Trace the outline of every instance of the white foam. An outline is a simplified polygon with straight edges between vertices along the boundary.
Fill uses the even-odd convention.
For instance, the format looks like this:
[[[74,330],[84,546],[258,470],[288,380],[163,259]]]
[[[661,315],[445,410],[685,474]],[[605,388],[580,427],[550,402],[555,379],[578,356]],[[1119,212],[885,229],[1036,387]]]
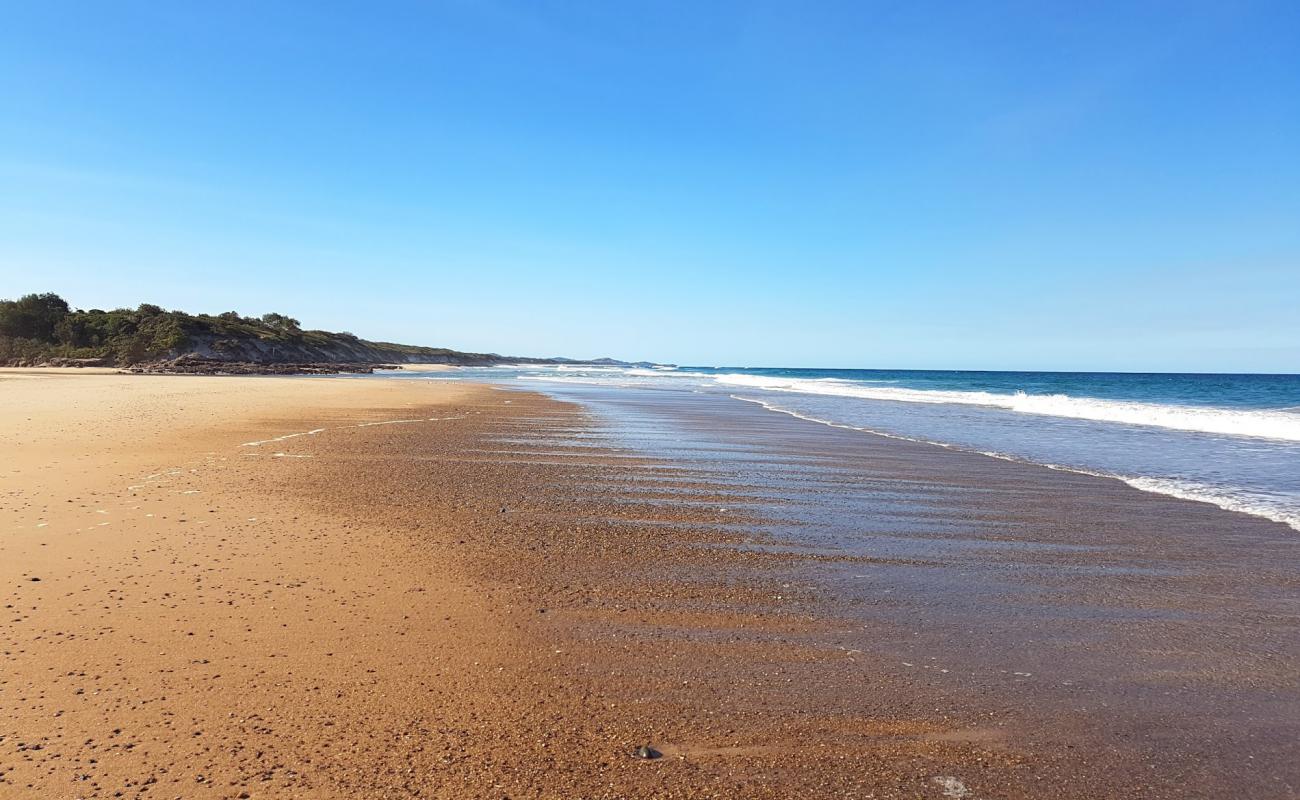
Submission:
[[[277,442],[299,437],[304,436],[316,435],[327,429],[319,428],[307,431],[288,434],[268,439],[244,443],[240,446],[249,447],[254,447],[269,443]]]
[[[613,366],[579,365],[557,365],[552,368],[558,372],[572,372],[574,371],[581,372],[618,373],[626,371],[623,367]]]
[[[1141,490],[1199,502],[1209,503],[1224,509],[1263,517],[1286,524],[1300,531],[1300,514],[1280,502],[1275,504],[1266,498],[1255,495],[1248,496],[1185,480],[1141,477],[1126,477],[1121,479],[1131,486]]]
[[[957,404],[999,408],[1021,413],[1138,425],[1212,434],[1255,437],[1300,442],[1300,414],[1284,410],[1229,409],[1075,397],[1061,394],[1032,395],[1021,392],[1002,394],[979,391],[957,391],[906,389],[831,378],[801,379],[739,374],[725,374],[714,377],[718,384],[747,387],[769,391],[930,404]]]
[[[376,421],[361,423],[350,427],[356,427],[358,428],[387,425],[423,422],[428,420],[424,418],[418,419],[396,419],[392,420]]]
[[[971,792],[960,779],[952,776],[935,776],[931,780],[941,788],[944,796],[956,800],[962,800],[971,797]]]
[[[590,368],[563,367],[538,370],[531,374],[517,376],[517,380],[587,385],[623,387],[666,385],[665,381],[670,380],[680,385],[692,379],[703,382],[711,381],[714,376],[710,374],[672,369],[618,368]]]
[[[552,375],[520,375],[517,379],[523,381],[534,381],[560,383],[588,385],[615,386],[619,387],[635,385],[635,382],[625,377],[568,376]]]
[[[976,453],[992,458],[1020,463],[1029,463],[1056,470],[1120,480],[1138,490],[1199,502],[1209,503],[1223,509],[1260,517],[1285,524],[1300,532],[1300,514],[1284,501],[1272,502],[1267,498],[1239,493],[1186,480],[1162,478],[1127,476],[1056,464],[1036,462],[997,451],[968,450],[948,443],[890,433],[863,427],[834,422],[789,410],[761,399],[748,398],[732,394],[733,399],[756,404],[767,410],[831,427],[868,433],[888,438],[931,445],[953,450]]]

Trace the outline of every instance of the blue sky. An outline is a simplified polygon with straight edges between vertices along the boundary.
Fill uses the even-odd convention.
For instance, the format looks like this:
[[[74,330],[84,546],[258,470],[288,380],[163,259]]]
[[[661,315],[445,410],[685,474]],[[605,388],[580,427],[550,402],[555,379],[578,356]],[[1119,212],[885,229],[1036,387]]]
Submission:
[[[0,297],[54,289],[82,308],[153,303],[194,311],[289,312],[307,325],[391,340],[525,355],[616,356],[695,364],[950,368],[1300,371],[1300,6],[1294,3],[556,2],[266,3],[0,2]]]

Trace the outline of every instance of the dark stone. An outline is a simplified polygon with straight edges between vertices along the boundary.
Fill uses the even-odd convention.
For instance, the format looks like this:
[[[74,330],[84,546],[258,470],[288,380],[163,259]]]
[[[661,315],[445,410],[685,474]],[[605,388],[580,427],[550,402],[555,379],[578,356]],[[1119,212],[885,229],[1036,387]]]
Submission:
[[[661,758],[663,754],[649,745],[641,745],[635,752],[635,757],[649,760]]]

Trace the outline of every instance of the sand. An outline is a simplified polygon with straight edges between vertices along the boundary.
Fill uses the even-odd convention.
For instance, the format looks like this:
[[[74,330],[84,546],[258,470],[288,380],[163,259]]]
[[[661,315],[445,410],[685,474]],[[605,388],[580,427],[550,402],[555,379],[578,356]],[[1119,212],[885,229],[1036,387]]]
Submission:
[[[41,374],[3,379],[4,503],[0,557],[4,672],[0,682],[0,797],[579,797],[728,795],[782,796],[791,785],[840,787],[873,785],[881,773],[850,770],[750,776],[748,758],[765,758],[765,748],[736,746],[734,718],[714,724],[711,715],[670,732],[677,705],[652,700],[666,685],[698,682],[709,694],[757,684],[782,646],[760,645],[711,687],[700,678],[717,665],[706,659],[679,673],[677,645],[652,649],[635,633],[609,652],[610,641],[587,642],[600,615],[624,616],[629,606],[602,598],[600,584],[573,571],[580,563],[596,569],[616,551],[597,541],[575,541],[571,522],[520,525],[525,509],[540,502],[573,511],[572,500],[544,469],[484,451],[484,437],[504,426],[534,431],[581,418],[578,410],[538,398],[471,386],[371,380]],[[737,704],[754,724],[790,726],[747,702]],[[648,742],[669,756],[648,762],[633,755]],[[878,762],[895,746],[850,756]],[[743,600],[755,592],[737,586],[718,595]],[[624,584],[621,567],[597,580]],[[914,775],[909,783],[932,788],[928,775]],[[672,625],[702,623],[675,612]],[[898,739],[906,751],[920,726]],[[691,729],[697,741],[669,741]]]
[[[409,372],[423,372],[432,373],[453,372],[459,369],[457,366],[445,364],[413,364],[407,364],[397,365],[400,371]]]
[[[1181,766],[1192,739],[1159,729],[1137,712],[1123,727],[1081,706],[1108,702],[1095,686],[1061,704],[1040,673],[1078,661],[1138,663],[1107,648],[1037,654],[1036,677],[1002,674],[993,682],[898,654],[897,641],[970,650],[967,672],[983,657],[976,642],[1023,641],[1023,614],[1060,607],[1030,592],[994,622],[962,613],[963,594],[936,610],[898,592],[846,609],[825,576],[916,569],[967,581],[979,566],[960,555],[865,557],[796,552],[760,532],[783,513],[763,475],[805,475],[818,458],[841,485],[817,490],[828,504],[871,493],[887,476],[950,493],[952,520],[1005,513],[1012,524],[1064,542],[1104,516],[1108,533],[1147,509],[1212,532],[1238,516],[1171,501],[1152,507],[1137,491],[1043,470],[993,466],[942,450],[796,427],[779,415],[735,417],[737,442],[761,434],[795,456],[743,462],[725,440],[711,446],[723,461],[671,460],[635,451],[583,408],[527,393],[449,382],[332,378],[231,378],[0,373],[0,658],[0,797],[223,798],[706,797],[1019,798],[1220,796],[1241,777],[1205,757]],[[1256,624],[1269,648],[1245,669],[1206,661],[1202,682],[1248,681],[1250,691],[1294,694],[1290,628]],[[1253,741],[1224,752],[1255,761],[1248,796],[1292,797],[1285,741]],[[1072,571],[1090,549],[1063,545],[1044,563],[1009,560],[1015,569],[1057,569],[1081,593],[1089,586]],[[1132,606],[1158,610],[1173,600],[1157,578],[1121,582]],[[1175,636],[1179,655],[1208,652],[1196,629],[1151,628],[1153,650]],[[673,410],[700,425],[701,444],[727,432],[706,410]],[[992,505],[961,499],[974,482],[995,488]],[[1281,619],[1252,605],[1230,606],[1233,618]],[[849,462],[867,483],[849,486],[839,469]],[[1242,528],[1263,545],[1273,528]],[[636,758],[641,745],[651,745],[662,758]],[[1189,587],[1201,597],[1215,574]]]
[[[0,585],[4,587],[4,669],[0,684],[0,796],[51,797],[133,795],[153,786],[153,796],[226,796],[310,787],[310,769],[280,759],[275,743],[300,728],[329,732],[341,695],[378,680],[374,670],[402,654],[369,652],[364,665],[357,658],[379,625],[394,623],[412,609],[411,586],[429,584],[419,599],[465,617],[462,586],[430,570],[412,571],[391,547],[364,547],[347,527],[321,519],[289,500],[258,496],[249,488],[288,456],[289,440],[252,448],[241,444],[303,429],[377,422],[403,417],[416,400],[425,414],[468,395],[466,389],[381,382],[44,374],[0,377],[0,439],[3,443]],[[429,645],[415,636],[400,652]],[[332,703],[319,700],[327,685]]]

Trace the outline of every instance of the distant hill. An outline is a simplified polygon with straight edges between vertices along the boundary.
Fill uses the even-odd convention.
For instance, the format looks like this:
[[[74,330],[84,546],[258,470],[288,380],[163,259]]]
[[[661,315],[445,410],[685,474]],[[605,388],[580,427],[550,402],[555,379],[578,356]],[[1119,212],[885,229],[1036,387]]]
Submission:
[[[232,312],[210,315],[170,311],[145,303],[134,309],[74,310],[56,293],[32,294],[16,300],[0,300],[0,363],[18,367],[52,363],[91,363],[125,367],[154,363],[197,360],[268,365],[303,364],[383,364],[428,363],[473,366],[507,363],[598,363],[559,359],[521,358],[364,340],[351,333],[301,329],[298,320],[274,312],[255,319]],[[601,358],[600,363],[624,363]]]

